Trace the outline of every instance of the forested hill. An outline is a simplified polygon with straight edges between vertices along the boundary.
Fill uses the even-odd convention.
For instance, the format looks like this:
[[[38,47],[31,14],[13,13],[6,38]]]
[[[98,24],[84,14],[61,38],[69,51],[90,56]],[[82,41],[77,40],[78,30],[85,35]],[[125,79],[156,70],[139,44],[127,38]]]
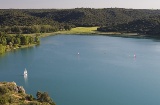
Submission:
[[[136,33],[145,35],[160,36],[160,16],[156,17],[151,17],[148,19],[140,19],[134,20],[130,22],[122,24],[120,24],[109,26],[101,27],[97,29],[98,31],[107,32],[114,32],[129,33]]]
[[[103,25],[103,26],[112,24],[118,24],[127,23],[134,20],[141,19],[147,19],[153,16],[155,16],[160,15],[160,10],[153,10],[137,9],[133,9],[113,8],[99,9],[83,8],[78,8],[74,9],[4,9],[6,10],[2,9],[0,11],[0,25],[28,25],[47,24],[54,24],[58,22],[61,23],[69,23],[78,26],[99,26]]]
[[[146,20],[144,21],[149,21],[154,24],[156,23],[154,21],[158,22],[155,24],[159,24],[160,10],[139,9],[134,9],[114,8],[95,9],[91,8],[76,8],[74,9],[1,9],[0,12],[0,25],[1,27],[6,26],[24,26],[43,25],[50,25],[47,31],[46,30],[34,31],[31,33],[36,32],[48,32],[48,30],[52,31],[56,31],[62,29],[71,29],[72,27],[79,26],[101,26],[100,32],[101,30],[105,31],[108,27],[112,29],[113,28],[118,25],[124,24],[128,28],[127,24],[129,23],[141,21]],[[159,26],[155,26],[153,27],[157,27]],[[45,27],[40,27],[43,28]],[[53,29],[50,28],[52,27]]]
[[[132,21],[136,19],[147,19],[150,17],[160,15],[160,10],[148,10],[132,9],[114,8],[98,9],[84,8],[78,8],[74,9],[67,9],[57,10],[53,9],[45,10],[25,10],[26,12],[32,16],[35,16],[41,18],[48,18],[61,23],[68,23],[73,24],[77,26],[99,26],[104,25],[117,24],[126,23]]]

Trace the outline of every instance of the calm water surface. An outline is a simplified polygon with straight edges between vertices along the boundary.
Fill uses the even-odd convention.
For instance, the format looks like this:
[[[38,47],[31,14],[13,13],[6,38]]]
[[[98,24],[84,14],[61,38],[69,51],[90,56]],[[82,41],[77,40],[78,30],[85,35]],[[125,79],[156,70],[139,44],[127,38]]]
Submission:
[[[35,95],[37,91],[47,91],[57,104],[58,105],[160,105],[160,42],[149,39],[144,39],[124,38],[118,37],[96,36],[65,35],[58,35],[56,36],[52,36],[41,39],[41,45],[30,48],[15,50],[17,51],[10,52],[3,56],[0,56],[0,81],[14,81],[25,88],[27,93]],[[24,78],[22,74],[26,67],[28,71],[28,77]],[[136,57],[133,57],[135,53]]]

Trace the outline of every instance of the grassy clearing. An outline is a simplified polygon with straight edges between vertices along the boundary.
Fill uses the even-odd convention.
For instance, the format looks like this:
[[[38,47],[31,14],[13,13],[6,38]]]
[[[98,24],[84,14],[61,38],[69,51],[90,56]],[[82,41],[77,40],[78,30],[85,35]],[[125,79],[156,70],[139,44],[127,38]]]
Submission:
[[[125,36],[129,36],[138,35],[134,33],[127,33],[113,32],[103,32],[97,31],[97,28],[99,27],[78,27],[74,28],[70,29],[72,30],[66,31],[59,31],[52,34],[83,34],[81,35],[86,34],[92,34],[107,35],[114,35]]]
[[[72,30],[66,31],[60,31],[54,33],[61,34],[91,34],[96,33],[96,31],[98,27],[78,27],[74,28],[70,29]]]
[[[72,33],[90,33],[88,34],[92,33],[95,33],[98,27],[76,27],[78,28],[74,28],[69,31]]]
[[[36,34],[40,34],[40,37],[44,37],[53,35],[64,34],[94,34],[98,32],[96,31],[98,27],[77,27],[75,28],[70,29],[72,30],[65,31],[61,31],[49,33],[38,33],[28,34],[24,34],[22,35],[35,36]]]
[[[74,28],[70,29],[72,30],[66,31],[61,31],[49,33],[39,33],[27,34],[22,34],[25,35],[32,36],[36,36],[36,34],[39,34],[41,36],[39,37],[44,37],[53,35],[64,34],[83,34],[81,35],[86,34],[92,34],[107,35],[111,35],[126,36],[137,36],[137,33],[127,33],[113,32],[101,32],[97,31],[97,28],[99,27],[78,27]]]
[[[70,29],[72,30],[66,31],[61,31],[49,33],[40,33],[26,34],[22,34],[24,35],[36,37],[34,36],[39,35],[41,37],[45,37],[53,35],[67,34],[70,35],[68,34],[72,35],[74,34],[75,35],[77,34],[82,35],[92,34],[101,35],[105,35],[109,36],[111,35],[125,37],[135,37],[140,36],[136,33],[127,33],[113,32],[101,32],[97,31],[97,28],[99,27],[78,27],[74,28]],[[21,48],[23,48],[35,46],[37,44],[31,44],[29,45],[21,45],[20,49]],[[17,35],[15,34],[9,34],[12,35]]]

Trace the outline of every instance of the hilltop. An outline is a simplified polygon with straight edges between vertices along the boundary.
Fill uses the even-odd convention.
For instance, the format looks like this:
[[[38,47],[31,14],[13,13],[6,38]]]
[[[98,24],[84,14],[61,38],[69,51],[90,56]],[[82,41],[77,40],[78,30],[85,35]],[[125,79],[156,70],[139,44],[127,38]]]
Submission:
[[[15,82],[0,82],[0,105],[56,105],[48,95],[48,93],[44,92],[45,93],[41,92],[38,91],[36,95],[38,97],[36,98],[35,98],[31,95],[25,93],[25,89],[21,86],[17,86]]]

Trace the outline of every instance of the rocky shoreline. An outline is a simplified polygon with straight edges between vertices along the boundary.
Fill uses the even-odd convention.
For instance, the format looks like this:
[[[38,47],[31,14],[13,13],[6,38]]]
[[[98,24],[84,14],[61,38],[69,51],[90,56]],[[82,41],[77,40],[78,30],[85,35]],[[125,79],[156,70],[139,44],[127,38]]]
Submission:
[[[24,90],[23,86],[19,86],[14,82],[0,82],[0,105],[56,105],[48,95],[48,93],[44,92],[45,93],[41,92],[37,92],[37,98],[35,98],[31,95],[25,93],[25,88]]]

